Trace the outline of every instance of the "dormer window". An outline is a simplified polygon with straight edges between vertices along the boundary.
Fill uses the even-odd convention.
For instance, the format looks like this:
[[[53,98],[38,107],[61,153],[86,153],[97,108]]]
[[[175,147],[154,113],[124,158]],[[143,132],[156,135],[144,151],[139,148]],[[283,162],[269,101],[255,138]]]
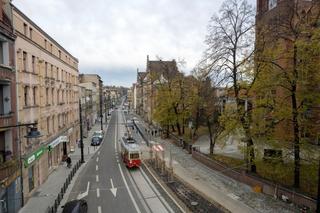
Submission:
[[[277,5],[277,0],[268,0],[268,9],[270,10],[276,7]]]

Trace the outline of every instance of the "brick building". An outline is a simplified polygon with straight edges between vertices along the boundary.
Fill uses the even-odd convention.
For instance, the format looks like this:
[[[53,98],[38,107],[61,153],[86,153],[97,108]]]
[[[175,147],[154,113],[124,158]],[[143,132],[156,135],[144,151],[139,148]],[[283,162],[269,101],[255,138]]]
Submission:
[[[0,76],[0,201],[0,212],[17,212],[21,205],[20,202],[20,192],[15,189],[20,189],[19,168],[19,149],[17,141],[18,140],[17,133],[17,128],[13,126],[17,125],[17,118],[16,85],[16,75],[14,67],[14,45],[15,37],[12,22],[12,8],[10,2],[1,0],[0,3]]]

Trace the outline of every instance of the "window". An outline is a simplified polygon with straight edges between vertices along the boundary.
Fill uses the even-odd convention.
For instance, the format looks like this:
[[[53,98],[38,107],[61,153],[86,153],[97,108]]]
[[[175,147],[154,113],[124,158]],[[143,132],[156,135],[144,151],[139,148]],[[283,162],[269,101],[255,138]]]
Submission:
[[[32,72],[35,73],[35,56],[32,56]]]
[[[24,23],[24,35],[27,36],[27,25],[28,24]]]
[[[44,39],[44,48],[47,49],[47,41],[48,40]]]
[[[31,192],[34,188],[34,166],[30,166],[28,170],[28,178],[29,188],[29,192]]]
[[[55,132],[55,116],[53,116],[52,119],[52,131]]]
[[[277,0],[269,0],[268,2],[268,6],[269,10],[270,10],[276,7],[277,5]]]
[[[59,52],[59,57],[61,60],[61,51],[59,49],[58,54]]]
[[[54,45],[50,44],[50,52],[52,53],[53,46]]]
[[[51,95],[52,105],[54,105],[54,88],[52,88]]]
[[[11,111],[11,96],[10,83],[4,81],[4,82],[0,84],[0,115],[2,115],[9,114]]]
[[[57,90],[57,104],[59,104],[59,98],[60,92],[61,91]]]
[[[57,66],[56,71],[56,80],[59,80],[59,68]]]
[[[29,29],[29,36],[31,40],[33,37],[33,31],[31,27]]]
[[[33,87],[33,104],[36,105],[37,104],[36,101],[36,96],[37,88],[35,87]]]
[[[45,77],[48,77],[48,64],[49,63],[45,62]]]
[[[23,70],[26,71],[27,71],[27,53],[23,51]]]
[[[50,133],[50,119],[51,118],[47,117],[47,130],[48,136]]]
[[[6,41],[0,41],[0,64],[9,65],[9,43]]]
[[[25,106],[28,106],[28,100],[29,92],[29,88],[30,87],[26,86],[24,88],[24,102]]]
[[[46,104],[49,105],[49,88],[46,88]]]

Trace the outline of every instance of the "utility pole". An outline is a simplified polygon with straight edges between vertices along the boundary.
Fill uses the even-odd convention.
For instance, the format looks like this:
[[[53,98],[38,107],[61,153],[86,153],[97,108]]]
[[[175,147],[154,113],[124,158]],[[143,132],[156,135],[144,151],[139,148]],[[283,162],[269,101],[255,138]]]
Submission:
[[[319,213],[320,213],[320,158],[319,160],[318,164],[319,162],[318,169],[318,186],[317,201],[317,207],[316,212]]]
[[[79,111],[80,127],[80,140],[81,156],[81,163],[82,163],[86,162],[84,160],[84,153],[83,138],[82,122],[82,110],[81,103],[81,99],[79,99]]]
[[[103,109],[102,100],[102,82],[100,79],[99,84],[99,94],[100,98],[99,96],[100,102],[100,118],[101,130],[103,130],[103,116],[102,107]]]

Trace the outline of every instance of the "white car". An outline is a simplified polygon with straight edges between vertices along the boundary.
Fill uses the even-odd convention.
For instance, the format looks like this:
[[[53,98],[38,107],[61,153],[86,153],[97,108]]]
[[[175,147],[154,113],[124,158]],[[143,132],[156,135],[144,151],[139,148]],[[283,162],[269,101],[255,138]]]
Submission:
[[[102,130],[97,130],[99,131],[94,131],[93,136],[94,137],[100,137],[98,138],[103,139],[103,135],[104,135]]]

